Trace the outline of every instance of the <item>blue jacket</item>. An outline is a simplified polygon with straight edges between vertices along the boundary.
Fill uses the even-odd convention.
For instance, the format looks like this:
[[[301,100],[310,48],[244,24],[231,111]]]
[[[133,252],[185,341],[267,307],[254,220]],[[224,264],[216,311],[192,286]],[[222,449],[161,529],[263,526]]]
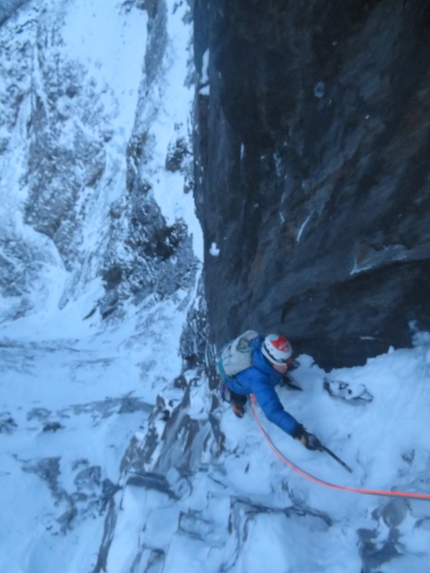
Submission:
[[[278,426],[290,436],[298,423],[296,419],[284,410],[274,387],[282,381],[282,375],[275,370],[264,357],[261,351],[262,336],[254,343],[255,347],[252,353],[252,366],[236,374],[233,378],[227,377],[224,381],[229,388],[234,392],[241,395],[254,394],[267,419]]]

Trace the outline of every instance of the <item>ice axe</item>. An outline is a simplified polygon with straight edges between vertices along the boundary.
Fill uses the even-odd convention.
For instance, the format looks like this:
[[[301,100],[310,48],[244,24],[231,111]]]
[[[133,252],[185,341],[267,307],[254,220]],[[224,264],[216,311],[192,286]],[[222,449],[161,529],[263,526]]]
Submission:
[[[328,448],[325,446],[320,442],[318,449],[327,453],[341,465],[345,468],[348,472],[353,473],[351,468],[342,460]]]
[[[322,444],[320,440],[315,435],[308,432],[304,430],[303,426],[299,425],[299,432],[298,436],[302,444],[310,450],[323,451],[327,453],[341,465],[349,472],[352,473],[352,469],[342,460],[328,448]],[[293,432],[293,437],[295,437],[294,434]]]

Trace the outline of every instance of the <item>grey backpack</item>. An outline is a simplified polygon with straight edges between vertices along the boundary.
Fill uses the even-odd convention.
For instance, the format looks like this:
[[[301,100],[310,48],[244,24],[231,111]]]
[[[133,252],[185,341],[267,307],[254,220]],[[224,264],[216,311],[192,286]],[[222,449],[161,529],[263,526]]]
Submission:
[[[252,366],[252,352],[254,348],[252,341],[260,335],[257,332],[252,330],[248,330],[222,348],[218,364],[218,368],[222,378],[225,375],[232,377],[243,370]]]

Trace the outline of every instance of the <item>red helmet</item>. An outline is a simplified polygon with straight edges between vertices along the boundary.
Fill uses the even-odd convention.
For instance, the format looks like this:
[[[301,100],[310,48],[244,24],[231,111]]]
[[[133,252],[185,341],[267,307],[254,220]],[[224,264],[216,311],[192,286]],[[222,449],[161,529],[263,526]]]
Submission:
[[[270,363],[281,365],[285,364],[292,355],[292,348],[289,342],[285,337],[275,334],[269,334],[264,339],[262,346],[262,353]]]

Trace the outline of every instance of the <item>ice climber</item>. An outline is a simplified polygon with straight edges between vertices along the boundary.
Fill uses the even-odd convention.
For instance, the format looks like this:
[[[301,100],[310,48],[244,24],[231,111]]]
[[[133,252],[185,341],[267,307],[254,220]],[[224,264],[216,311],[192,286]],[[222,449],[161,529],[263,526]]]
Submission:
[[[247,400],[247,395],[254,394],[267,419],[278,426],[288,434],[299,441],[309,450],[316,450],[320,448],[321,444],[317,437],[310,433],[291,415],[285,411],[276,392],[275,387],[282,383],[289,367],[293,362],[291,345],[286,338],[277,334],[260,335],[254,331],[247,331],[224,347],[221,351],[217,364],[222,381],[223,394],[232,404],[233,411],[239,418],[243,417]]]

